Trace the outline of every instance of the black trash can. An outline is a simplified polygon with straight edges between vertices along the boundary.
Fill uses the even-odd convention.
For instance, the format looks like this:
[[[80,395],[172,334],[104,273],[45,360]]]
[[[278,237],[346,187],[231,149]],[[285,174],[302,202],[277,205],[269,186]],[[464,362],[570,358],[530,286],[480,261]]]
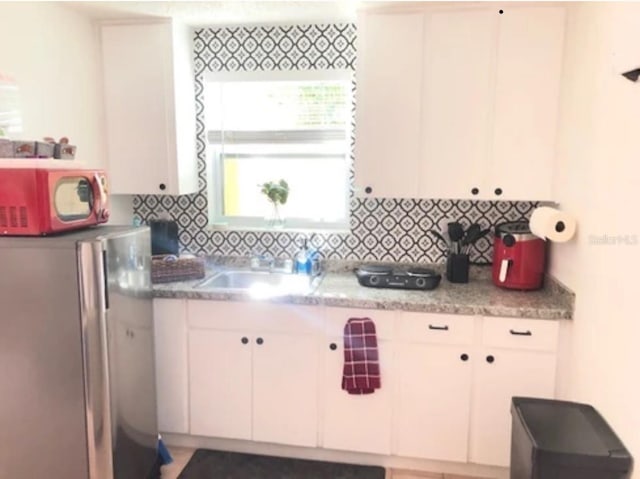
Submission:
[[[611,428],[593,407],[578,403],[534,398],[514,397],[512,403],[511,479],[621,479],[628,478],[631,470],[632,457]]]

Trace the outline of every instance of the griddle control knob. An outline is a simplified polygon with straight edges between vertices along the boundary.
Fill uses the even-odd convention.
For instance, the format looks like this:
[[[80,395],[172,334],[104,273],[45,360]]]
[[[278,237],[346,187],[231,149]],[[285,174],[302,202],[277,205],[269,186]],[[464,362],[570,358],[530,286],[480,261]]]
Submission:
[[[378,275],[371,275],[369,279],[369,284],[374,286],[379,284],[379,279]]]
[[[426,279],[422,277],[418,277],[417,279],[416,277],[415,283],[417,287],[422,288],[426,286]]]

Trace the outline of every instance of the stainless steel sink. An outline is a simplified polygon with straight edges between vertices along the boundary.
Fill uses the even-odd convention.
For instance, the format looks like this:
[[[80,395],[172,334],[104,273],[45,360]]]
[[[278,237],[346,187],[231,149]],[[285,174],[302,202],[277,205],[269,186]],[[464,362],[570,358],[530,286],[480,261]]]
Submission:
[[[231,270],[217,273],[194,286],[195,289],[228,290],[245,290],[257,295],[268,296],[274,296],[290,294],[309,294],[317,287],[321,280],[321,276],[313,277],[301,275],[285,273],[242,270]]]

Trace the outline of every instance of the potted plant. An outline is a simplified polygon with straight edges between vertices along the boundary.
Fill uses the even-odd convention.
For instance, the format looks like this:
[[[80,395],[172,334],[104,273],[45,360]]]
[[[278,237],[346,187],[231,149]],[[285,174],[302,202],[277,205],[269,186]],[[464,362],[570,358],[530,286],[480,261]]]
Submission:
[[[279,206],[286,204],[289,193],[289,188],[288,184],[283,178],[278,181],[270,181],[259,185],[263,194],[267,197],[273,208],[272,216],[268,221],[269,226],[278,227],[282,227],[284,224],[284,220],[281,216]]]

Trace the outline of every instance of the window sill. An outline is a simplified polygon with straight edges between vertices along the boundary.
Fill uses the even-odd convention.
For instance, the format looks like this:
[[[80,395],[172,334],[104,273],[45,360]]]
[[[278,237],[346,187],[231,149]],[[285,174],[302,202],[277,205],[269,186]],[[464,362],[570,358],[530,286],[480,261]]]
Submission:
[[[346,235],[350,234],[350,230],[347,226],[343,227],[337,227],[331,226],[325,227],[298,227],[294,226],[272,227],[264,225],[265,226],[252,226],[232,225],[224,223],[214,223],[207,226],[208,231],[218,231],[257,232],[288,233],[305,233],[309,234],[313,233],[322,234],[339,234]]]

